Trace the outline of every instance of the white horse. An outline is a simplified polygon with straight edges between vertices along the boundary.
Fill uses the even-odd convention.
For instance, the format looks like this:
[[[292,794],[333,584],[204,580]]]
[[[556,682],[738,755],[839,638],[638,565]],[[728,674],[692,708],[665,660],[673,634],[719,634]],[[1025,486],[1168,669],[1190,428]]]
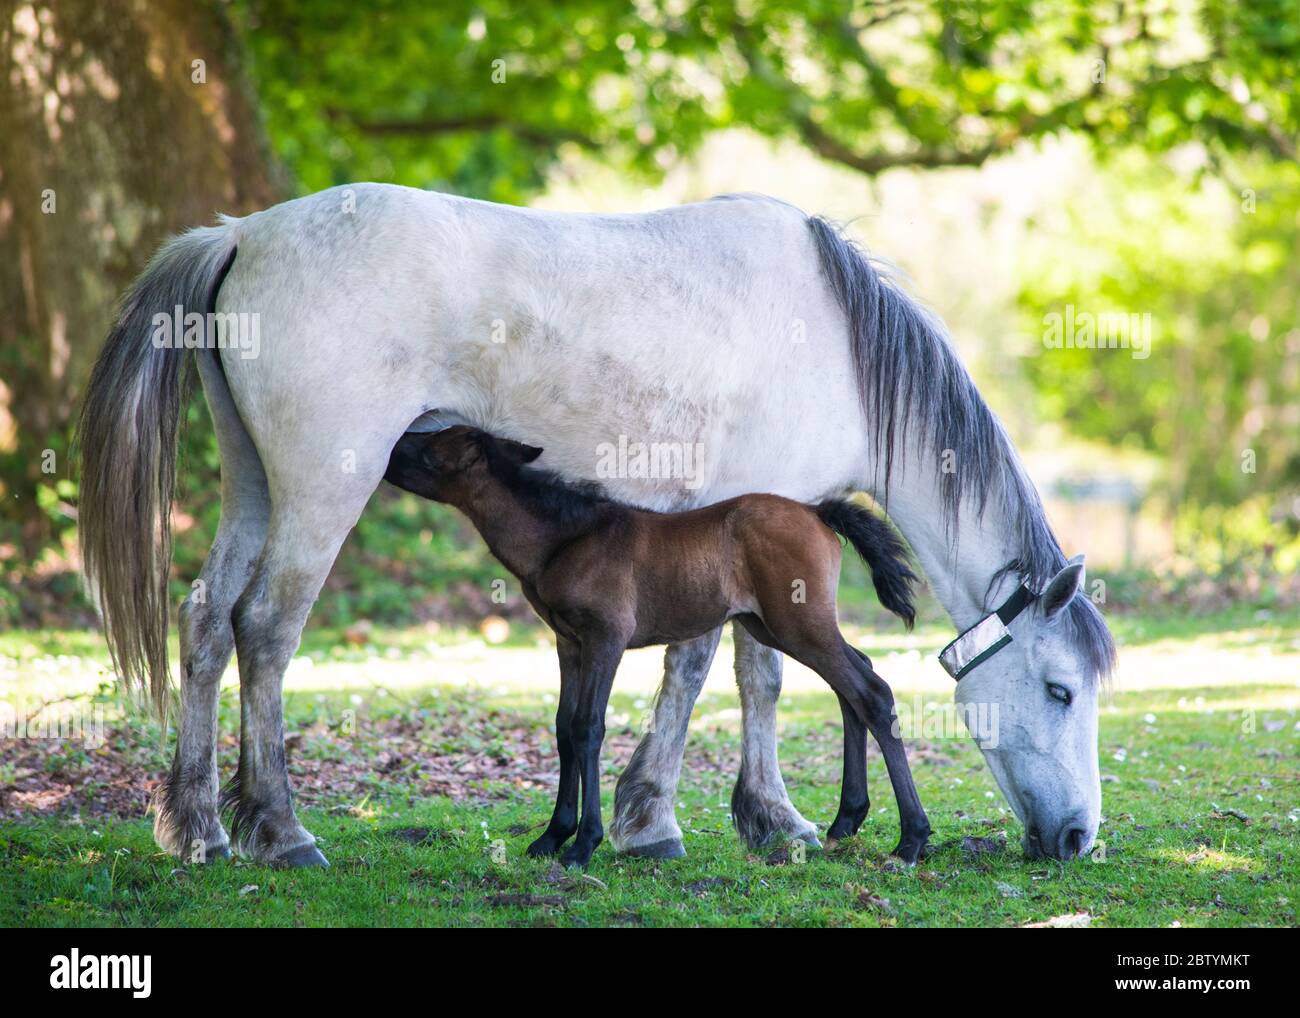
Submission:
[[[616,498],[656,509],[681,509],[748,492],[774,492],[806,502],[866,489],[888,508],[963,638],[945,656],[961,703],[995,709],[999,731],[980,746],[1024,828],[1027,852],[1069,859],[1089,849],[1098,827],[1097,690],[1115,655],[1103,621],[1084,595],[1082,561],[1066,563],[1009,440],[972,385],[940,326],[826,223],[774,199],[741,195],[639,215],[562,214],[509,207],[394,186],[371,184],[323,192],[172,239],[130,290],[90,380],[81,422],[83,554],[119,673],[166,697],[169,527],[182,367],[193,350],[223,458],[221,524],[195,591],[181,606],[181,714],[174,766],[155,799],[157,843],[173,854],[203,858],[230,853],[220,814],[215,746],[218,685],[233,649],[239,657],[242,721],[239,770],[223,795],[236,851],[258,860],[325,865],[314,838],[296,819],[283,750],[282,676],[339,547],[383,476],[391,449],[404,433],[459,421],[545,448],[544,466],[572,479],[598,479]],[[683,852],[673,807],[688,719],[718,643],[720,632],[668,649],[655,720],[617,786],[612,842],[622,851],[671,857]],[[732,816],[751,844],[780,831],[815,843],[816,829],[791,805],[777,765],[775,708],[781,682],[781,657],[735,629],[744,736]],[[611,448],[702,451],[694,474],[672,470],[608,469]],[[167,321],[198,312],[225,321],[215,332],[194,327],[179,344]],[[240,314],[257,325],[256,343],[231,341]]]

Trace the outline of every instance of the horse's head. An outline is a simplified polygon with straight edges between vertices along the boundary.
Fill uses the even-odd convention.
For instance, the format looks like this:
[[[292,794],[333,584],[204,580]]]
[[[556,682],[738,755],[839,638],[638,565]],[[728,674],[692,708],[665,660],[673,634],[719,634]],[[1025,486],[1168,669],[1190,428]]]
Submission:
[[[392,451],[385,479],[403,489],[436,501],[457,504],[468,490],[466,484],[478,472],[488,470],[492,461],[520,466],[538,458],[542,449],[495,436],[465,425],[456,425],[431,433],[409,432],[402,437]]]
[[[1036,598],[1014,593],[1006,604],[1004,630],[996,613],[954,643],[966,642],[958,657],[944,660],[950,671],[960,671],[956,693],[959,710],[976,739],[998,784],[1025,828],[1023,847],[1029,856],[1070,860],[1090,850],[1099,827],[1101,802],[1098,756],[1098,695],[1102,677],[1113,661],[1113,645],[1097,610],[1083,594],[1084,568],[1082,556],[1070,561]]]

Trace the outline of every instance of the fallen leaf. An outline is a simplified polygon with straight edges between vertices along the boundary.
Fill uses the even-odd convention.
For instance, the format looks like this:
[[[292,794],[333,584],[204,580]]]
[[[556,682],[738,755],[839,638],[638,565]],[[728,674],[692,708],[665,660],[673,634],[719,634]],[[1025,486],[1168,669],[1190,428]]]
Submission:
[[[1088,912],[1080,912],[1053,917],[1043,922],[1025,924],[1020,928],[1080,928],[1090,926],[1092,918]]]
[[[564,905],[565,899],[560,895],[540,895],[516,893],[493,894],[485,899],[486,903],[495,907],[506,907],[521,906],[525,907],[548,906],[556,907]]]
[[[710,890],[719,889],[731,886],[735,881],[719,877],[712,877],[690,882],[683,886],[684,890],[698,897],[702,897]]]
[[[876,911],[892,915],[894,910],[889,900],[864,890],[857,897],[857,907],[862,910]]]

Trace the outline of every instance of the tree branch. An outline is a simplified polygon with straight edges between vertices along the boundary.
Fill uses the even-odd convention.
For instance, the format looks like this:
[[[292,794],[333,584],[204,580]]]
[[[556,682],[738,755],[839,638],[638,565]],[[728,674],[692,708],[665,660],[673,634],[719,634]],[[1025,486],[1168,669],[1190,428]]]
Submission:
[[[594,150],[600,147],[596,140],[579,132],[561,128],[546,128],[511,120],[497,113],[486,113],[456,117],[400,120],[366,120],[340,109],[326,109],[326,115],[333,121],[344,121],[363,134],[374,137],[432,136],[467,131],[486,131],[500,128],[506,130],[522,140],[539,147],[550,148],[564,142],[573,142],[585,148]]]

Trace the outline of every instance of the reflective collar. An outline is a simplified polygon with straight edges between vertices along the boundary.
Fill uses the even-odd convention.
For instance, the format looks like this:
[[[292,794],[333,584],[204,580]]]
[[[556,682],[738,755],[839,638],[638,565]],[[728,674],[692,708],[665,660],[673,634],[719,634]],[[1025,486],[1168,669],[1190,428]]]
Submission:
[[[1037,596],[1022,583],[1000,607],[963,632],[939,653],[940,663],[953,679],[958,681],[978,665],[1011,642],[1012,638],[1007,627]]]

